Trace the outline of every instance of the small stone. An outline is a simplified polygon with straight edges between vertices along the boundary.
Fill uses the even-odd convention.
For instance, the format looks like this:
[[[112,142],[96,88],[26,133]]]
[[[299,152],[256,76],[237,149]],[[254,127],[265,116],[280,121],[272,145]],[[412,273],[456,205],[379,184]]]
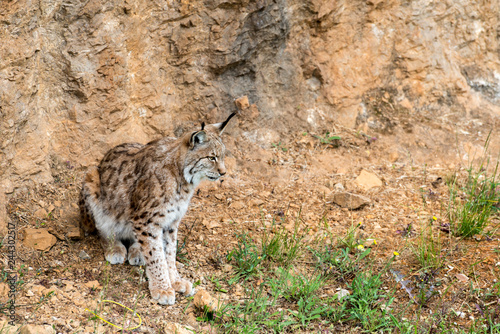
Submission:
[[[209,312],[213,312],[217,311],[219,305],[218,304],[217,300],[212,297],[206,290],[199,290],[194,297],[194,305],[200,309],[205,311],[205,309]]]
[[[364,243],[363,244],[364,247],[370,247],[378,242],[374,239],[366,239]]]
[[[75,240],[79,240],[83,238],[83,232],[79,226],[76,226],[72,225],[68,227],[67,230],[66,236],[70,239]]]
[[[34,248],[38,250],[45,251],[49,250],[57,241],[56,237],[51,234],[45,229],[26,229],[21,232],[23,239],[24,237],[23,244],[27,247]]]
[[[32,290],[28,290],[26,293],[26,296],[29,297],[35,296],[35,295]]]
[[[327,187],[322,185],[318,185],[316,188],[317,192],[322,196],[329,194],[332,191]]]
[[[57,207],[61,207],[61,202],[56,200],[55,202],[54,200],[54,205]]]
[[[250,107],[249,101],[247,96],[243,96],[235,100],[235,103],[238,109],[240,110],[244,110]]]
[[[189,326],[182,325],[177,323],[169,322],[167,322],[163,328],[163,333],[168,334],[189,334],[196,333],[196,332],[193,327]]]
[[[79,254],[79,257],[84,260],[87,260],[91,258],[84,250],[81,250]]]
[[[334,185],[334,189],[338,191],[344,191],[345,189],[344,185],[341,183],[337,183]]]
[[[35,210],[34,216],[39,219],[42,220],[46,218],[47,218],[48,213],[47,212],[44,208],[41,208],[36,211]]]
[[[265,203],[263,202],[265,201],[263,201],[259,199],[254,199],[250,201],[250,204],[253,206],[259,206]]]
[[[347,192],[341,192],[339,193],[334,193],[328,196],[328,200],[344,208],[349,208],[347,209],[353,210],[358,209],[370,203],[370,199],[366,197],[359,195],[354,194]]]
[[[55,208],[55,206],[51,204],[47,209],[48,212],[52,212]]]
[[[212,220],[208,220],[204,219],[203,221],[202,219],[202,225],[204,225],[207,229],[211,229],[216,228],[222,226],[217,222]]]
[[[342,300],[345,297],[351,294],[350,293],[349,291],[344,289],[340,289],[335,295],[337,296],[338,300]]]
[[[19,334],[51,334],[56,333],[54,329],[49,325],[41,326],[43,325],[24,325],[20,330]]]
[[[462,274],[455,274],[455,277],[462,282],[464,282],[464,283],[468,281],[469,279],[466,275]]]
[[[100,289],[102,288],[97,280],[93,280],[95,281],[90,281],[84,284],[87,287],[93,289]]]
[[[365,190],[368,190],[375,187],[379,187],[383,184],[382,182],[375,174],[362,170],[360,174],[355,180],[355,181],[359,186]]]
[[[396,162],[399,158],[399,154],[396,152],[391,152],[389,155],[389,161],[393,163]]]
[[[225,264],[222,269],[225,273],[228,273],[232,271],[233,269],[233,267],[229,264]]]
[[[241,201],[236,201],[232,203],[230,207],[233,209],[237,210],[241,210],[241,209],[245,208],[245,204]]]

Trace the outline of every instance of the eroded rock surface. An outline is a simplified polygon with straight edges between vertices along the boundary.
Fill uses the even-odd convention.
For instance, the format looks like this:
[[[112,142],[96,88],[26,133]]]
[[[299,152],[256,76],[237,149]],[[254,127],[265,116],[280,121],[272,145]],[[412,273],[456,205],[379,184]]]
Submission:
[[[438,145],[433,136],[450,132],[459,123],[478,117],[491,123],[490,115],[499,115],[500,82],[498,1],[428,1],[266,0],[248,1],[217,0],[159,1],[139,0],[81,1],[41,0],[36,3],[20,0],[3,2],[0,8],[0,139],[0,172],[2,185],[8,193],[28,180],[47,182],[52,180],[51,166],[60,160],[76,167],[94,164],[112,146],[127,141],[146,142],[163,134],[180,133],[200,120],[220,119],[235,109],[234,100],[248,95],[248,114],[242,111],[241,124],[232,129],[234,135],[263,145],[287,131],[320,128],[332,121],[362,130],[393,134],[401,146],[424,148]],[[440,126],[421,126],[416,123],[440,119]]]

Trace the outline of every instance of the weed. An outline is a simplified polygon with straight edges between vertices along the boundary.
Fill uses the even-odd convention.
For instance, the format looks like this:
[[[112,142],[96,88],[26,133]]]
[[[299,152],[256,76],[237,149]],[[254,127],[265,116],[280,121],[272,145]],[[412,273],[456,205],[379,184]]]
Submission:
[[[275,143],[271,143],[271,147],[274,148],[275,148],[284,152],[287,152],[288,150],[288,149],[283,143],[279,142],[277,144]]]
[[[430,226],[429,226],[423,230],[416,244],[411,247],[413,253],[417,259],[420,265],[423,270],[430,269],[436,269],[441,267],[444,256],[442,254],[442,244],[439,229],[436,236],[434,236],[432,230]]]
[[[312,135],[316,138],[319,139],[320,143],[322,144],[338,146],[341,139],[341,137],[336,135],[334,135],[330,136],[330,132],[326,132],[326,134],[322,137],[318,135]]]
[[[499,209],[496,206],[500,199],[500,194],[498,190],[500,183],[497,178],[499,164],[498,160],[492,173],[488,173],[489,163],[489,159],[485,158],[480,163],[479,167],[475,169],[471,162],[467,171],[467,178],[464,185],[459,193],[456,186],[457,179],[453,178],[453,183],[449,184],[450,194],[450,198],[448,208],[448,214],[452,233],[456,236],[467,238],[482,233],[489,223],[490,216]],[[489,135],[485,145],[485,152],[487,152],[489,141]]]
[[[302,299],[307,300],[313,297],[320,288],[325,285],[325,278],[321,275],[314,275],[307,277],[301,274],[295,275],[290,274],[290,272],[282,268],[277,268],[277,279],[271,279],[269,282],[270,288],[274,296],[281,296],[290,302],[297,302]]]
[[[237,247],[229,252],[226,257],[227,261],[230,262],[234,260],[235,264],[234,266],[237,273],[237,280],[241,278],[247,279],[249,277],[255,274],[259,270],[259,266],[266,256],[261,256],[261,253],[258,249],[253,241],[245,234],[237,235],[238,241]]]
[[[351,286],[352,294],[345,299],[345,303],[349,303],[349,307],[347,311],[349,315],[349,320],[354,320],[359,322],[365,330],[370,332],[379,331],[385,329],[392,328],[392,318],[386,315],[386,311],[393,301],[393,297],[389,298],[382,292],[381,288],[382,282],[380,278],[381,273],[375,275],[370,271],[362,271],[353,279]],[[384,310],[381,309],[382,304]]]
[[[303,249],[303,240],[305,236],[305,233],[299,233],[299,218],[297,218],[293,232],[289,232],[285,228],[277,229],[274,219],[270,231],[265,230],[262,240],[262,257],[275,262],[288,268],[302,253]],[[281,221],[285,222],[285,217],[283,217]]]

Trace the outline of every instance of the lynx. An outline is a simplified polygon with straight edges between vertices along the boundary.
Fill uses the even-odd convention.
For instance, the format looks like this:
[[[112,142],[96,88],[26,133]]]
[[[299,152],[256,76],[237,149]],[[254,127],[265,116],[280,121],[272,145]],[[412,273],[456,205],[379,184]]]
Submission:
[[[90,170],[85,177],[82,186],[80,204],[82,228],[87,232],[97,231],[100,237],[106,260],[113,264],[122,264],[127,259],[131,265],[146,265],[146,273],[152,298],[160,304],[172,306],[175,302],[175,290],[187,296],[194,294],[192,283],[181,278],[176,268],[176,255],[177,233],[180,221],[186,212],[190,201],[197,186],[204,179],[216,181],[227,172],[224,164],[225,148],[220,138],[229,121],[236,113],[232,113],[224,122],[205,126],[202,122],[201,130],[188,133],[179,138],[164,137],[144,145],[133,143],[119,145],[107,152],[97,168]]]

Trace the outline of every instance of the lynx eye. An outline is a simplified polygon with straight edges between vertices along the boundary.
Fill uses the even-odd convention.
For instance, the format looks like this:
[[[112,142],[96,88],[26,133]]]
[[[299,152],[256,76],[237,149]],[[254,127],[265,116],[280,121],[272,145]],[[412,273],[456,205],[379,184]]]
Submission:
[[[214,156],[209,156],[208,159],[213,162],[216,162],[217,160],[218,159]]]

